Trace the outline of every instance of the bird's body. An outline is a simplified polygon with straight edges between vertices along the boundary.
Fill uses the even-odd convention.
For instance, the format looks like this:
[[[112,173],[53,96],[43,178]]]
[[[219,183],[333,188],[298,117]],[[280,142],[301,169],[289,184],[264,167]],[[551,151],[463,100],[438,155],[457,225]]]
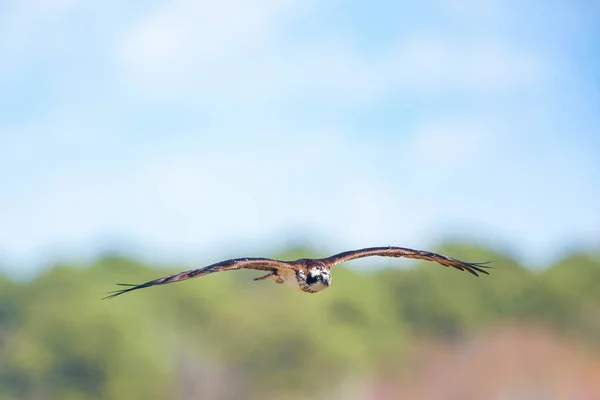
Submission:
[[[343,252],[330,257],[317,259],[300,259],[293,261],[284,261],[265,258],[240,258],[225,260],[199,269],[195,269],[164,277],[138,285],[126,284],[118,284],[130,288],[115,291],[105,298],[111,298],[135,290],[147,287],[182,281],[216,272],[241,269],[253,269],[267,272],[268,273],[253,280],[271,280],[279,284],[286,284],[308,293],[316,293],[329,287],[331,283],[331,270],[334,265],[354,259],[373,256],[396,257],[403,257],[433,261],[445,266],[467,271],[476,276],[480,273],[489,274],[483,268],[488,268],[487,263],[469,263],[431,252],[399,247],[388,246],[368,248]]]

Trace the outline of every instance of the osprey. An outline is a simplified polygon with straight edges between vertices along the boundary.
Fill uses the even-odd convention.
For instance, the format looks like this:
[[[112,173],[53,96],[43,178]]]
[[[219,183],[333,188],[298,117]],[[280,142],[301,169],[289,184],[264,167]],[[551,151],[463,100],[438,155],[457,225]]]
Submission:
[[[132,284],[118,284],[130,288],[109,292],[107,298],[112,298],[131,291],[152,286],[182,281],[192,278],[204,276],[216,272],[243,269],[266,271],[266,275],[253,279],[256,281],[269,279],[279,284],[284,283],[308,293],[316,293],[329,287],[332,281],[330,272],[333,266],[343,262],[359,258],[374,256],[393,257],[401,257],[433,261],[447,267],[452,267],[462,271],[465,270],[476,276],[480,273],[489,274],[482,268],[488,268],[488,262],[478,263],[469,263],[431,252],[399,247],[388,246],[368,248],[343,252],[326,258],[314,259],[305,258],[294,261],[284,261],[265,258],[239,258],[226,260],[204,267],[167,276],[138,285]]]

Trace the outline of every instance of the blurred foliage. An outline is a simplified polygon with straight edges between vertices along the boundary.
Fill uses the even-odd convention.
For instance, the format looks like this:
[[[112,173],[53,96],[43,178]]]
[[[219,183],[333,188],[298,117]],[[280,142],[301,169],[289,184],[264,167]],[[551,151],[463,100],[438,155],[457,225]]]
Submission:
[[[169,399],[184,398],[297,398],[326,391],[340,381],[399,370],[414,338],[426,335],[458,340],[504,322],[542,325],[584,341],[592,352],[599,351],[600,325],[600,257],[596,254],[573,254],[540,272],[526,269],[514,260],[484,248],[451,244],[437,250],[453,257],[474,261],[494,260],[492,274],[479,278],[431,263],[418,263],[413,268],[358,269],[341,266],[334,269],[332,288],[317,294],[307,294],[267,282],[252,282],[259,273],[240,271],[209,275],[201,279],[146,289],[111,300],[99,301],[105,291],[112,290],[115,282],[141,283],[182,269],[158,270],[121,257],[106,257],[89,266],[57,265],[25,284],[0,275],[0,399]],[[272,256],[291,259],[312,254],[304,248]],[[406,265],[400,259],[390,265]]]

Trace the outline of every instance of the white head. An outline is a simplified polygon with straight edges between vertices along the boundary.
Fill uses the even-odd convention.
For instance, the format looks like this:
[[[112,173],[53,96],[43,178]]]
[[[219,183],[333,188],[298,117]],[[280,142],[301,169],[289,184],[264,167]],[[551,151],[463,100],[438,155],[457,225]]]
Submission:
[[[331,282],[331,277],[330,272],[327,268],[319,266],[312,266],[308,271],[308,275],[306,279],[306,283],[311,291],[317,292],[325,289],[330,286]]]

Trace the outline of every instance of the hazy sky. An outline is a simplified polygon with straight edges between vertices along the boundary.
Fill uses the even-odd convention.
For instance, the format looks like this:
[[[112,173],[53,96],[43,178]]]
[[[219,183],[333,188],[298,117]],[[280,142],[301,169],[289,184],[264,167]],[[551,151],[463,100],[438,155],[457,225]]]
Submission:
[[[454,235],[508,247],[525,260],[544,263],[572,246],[600,244],[600,3],[592,1],[430,0],[419,2],[379,1],[155,1],[144,2],[53,0],[0,1],[0,263],[10,270],[35,268],[59,258],[88,257],[106,249],[122,248],[147,260],[216,261],[215,257],[259,256],[298,237],[329,251],[387,244],[422,248]]]

